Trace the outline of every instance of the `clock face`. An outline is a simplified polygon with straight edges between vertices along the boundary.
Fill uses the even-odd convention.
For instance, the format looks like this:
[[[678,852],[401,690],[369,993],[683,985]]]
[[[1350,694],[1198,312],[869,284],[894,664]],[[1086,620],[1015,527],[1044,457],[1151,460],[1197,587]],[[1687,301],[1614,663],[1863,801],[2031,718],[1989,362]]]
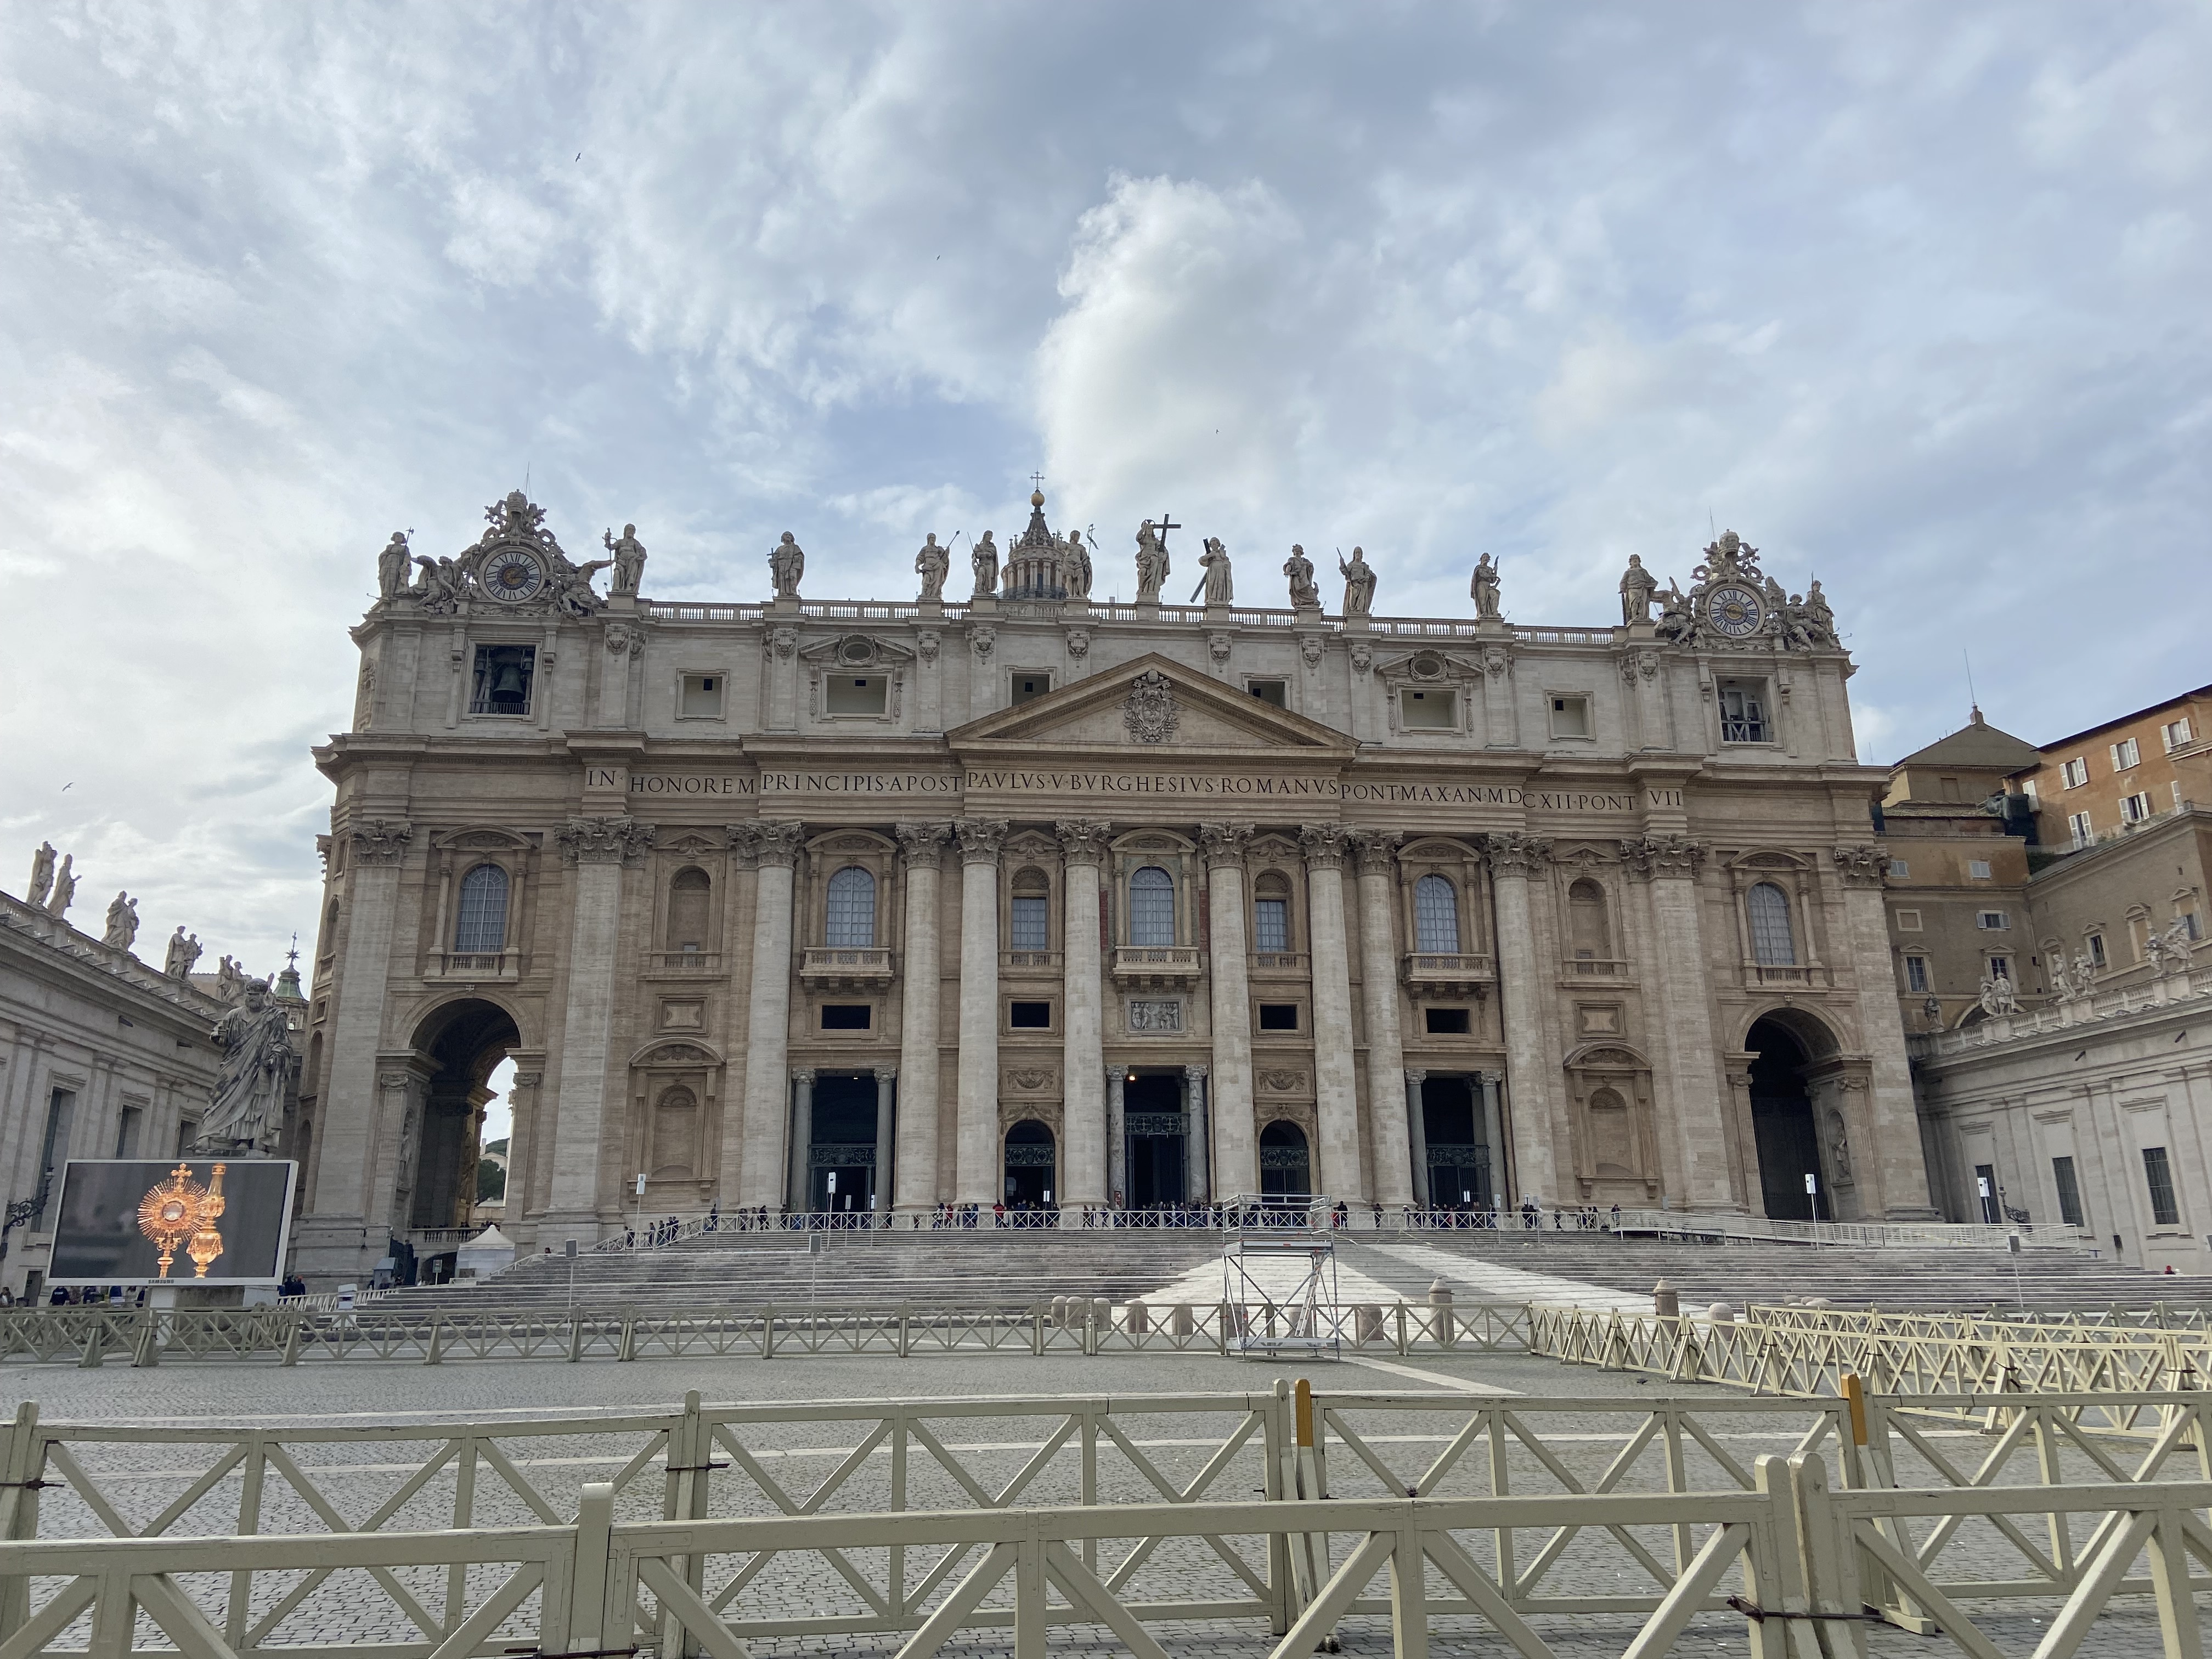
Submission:
[[[1719,633],[1735,637],[1748,635],[1758,629],[1764,617],[1762,601],[1755,592],[1741,586],[1726,586],[1714,589],[1708,597],[1706,605],[1707,622]]]
[[[483,586],[494,599],[513,603],[527,599],[538,592],[544,580],[542,562],[527,552],[510,550],[499,552],[483,571]]]

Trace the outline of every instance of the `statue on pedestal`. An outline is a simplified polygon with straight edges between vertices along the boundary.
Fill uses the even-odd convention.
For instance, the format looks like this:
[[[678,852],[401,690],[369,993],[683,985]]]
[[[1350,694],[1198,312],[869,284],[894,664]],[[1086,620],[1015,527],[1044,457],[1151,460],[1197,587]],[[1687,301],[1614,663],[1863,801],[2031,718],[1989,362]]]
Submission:
[[[1318,612],[1322,607],[1320,591],[1315,580],[1315,566],[1304,554],[1302,545],[1294,544],[1282,571],[1287,580],[1291,608],[1296,611]]]
[[[379,554],[377,562],[380,599],[393,600],[407,592],[410,570],[413,561],[406,532],[395,531],[387,544]]]
[[[1498,568],[1492,557],[1486,552],[1479,559],[1471,580],[1471,597],[1475,600],[1478,620],[1499,620],[1500,587]]]
[[[974,578],[974,598],[981,599],[995,598],[997,592],[1000,565],[1000,552],[994,543],[993,532],[987,530],[974,545],[971,553],[971,564]]]
[[[1643,567],[1639,556],[1631,555],[1619,585],[1624,624],[1633,625],[1650,622],[1650,606],[1658,587],[1656,579]]]
[[[2009,1016],[2018,1012],[2019,1005],[2008,975],[1984,975],[1980,982],[1979,1002],[1984,1012],[1993,1017]]]
[[[72,899],[78,881],[73,869],[73,854],[64,854],[58,870],[54,873],[52,891],[44,905],[48,915],[58,919],[64,918]]]
[[[930,532],[915,556],[914,568],[922,579],[919,599],[925,603],[942,603],[944,585],[949,568],[949,550],[939,544],[934,532]]]
[[[184,925],[180,924],[167,942],[163,970],[165,975],[181,980],[189,978],[192,965],[203,951],[196,935],[188,937]]]
[[[1217,538],[1206,538],[1200,563],[1206,573],[1201,586],[1206,607],[1226,607],[1233,603],[1233,582],[1231,559],[1222,541]]]
[[[611,582],[611,593],[617,596],[634,596],[638,593],[647,551],[635,536],[635,525],[626,523],[622,538],[615,539],[610,528],[603,533],[603,542],[612,556],[613,576]]]
[[[55,877],[57,850],[50,842],[42,841],[34,855],[26,900],[33,907],[43,906],[51,892]]]
[[[127,951],[134,941],[139,923],[135,900],[130,899],[126,891],[119,891],[106,910],[103,943],[109,947]]]
[[[792,532],[782,532],[780,543],[769,554],[775,598],[780,599],[798,598],[805,566],[805,556]]]
[[[282,1122],[284,1093],[295,1065],[286,1010],[273,1000],[267,981],[247,980],[238,1004],[225,1013],[210,1034],[223,1056],[193,1150],[202,1154],[274,1152]]]
[[[1081,532],[1071,531],[1068,537],[1067,550],[1064,562],[1065,580],[1068,597],[1086,599],[1090,598],[1093,579],[1093,567]]]
[[[1376,584],[1376,574],[1364,560],[1363,550],[1356,544],[1348,564],[1340,555],[1339,569],[1346,582],[1341,614],[1346,617],[1369,616]]]
[[[1139,603],[1158,603],[1163,584],[1170,569],[1168,550],[1152,520],[1143,520],[1136,537],[1137,548],[1136,564],[1138,584],[1137,599]]]

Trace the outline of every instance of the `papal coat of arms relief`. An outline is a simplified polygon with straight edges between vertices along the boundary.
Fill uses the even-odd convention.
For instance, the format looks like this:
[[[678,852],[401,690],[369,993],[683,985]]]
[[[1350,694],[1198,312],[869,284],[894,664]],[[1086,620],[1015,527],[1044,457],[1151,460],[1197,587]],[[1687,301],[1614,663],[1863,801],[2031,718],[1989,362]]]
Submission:
[[[1141,743],[1159,744],[1172,738],[1180,718],[1170,680],[1158,670],[1146,672],[1137,678],[1125,704],[1125,724],[1133,737]]]

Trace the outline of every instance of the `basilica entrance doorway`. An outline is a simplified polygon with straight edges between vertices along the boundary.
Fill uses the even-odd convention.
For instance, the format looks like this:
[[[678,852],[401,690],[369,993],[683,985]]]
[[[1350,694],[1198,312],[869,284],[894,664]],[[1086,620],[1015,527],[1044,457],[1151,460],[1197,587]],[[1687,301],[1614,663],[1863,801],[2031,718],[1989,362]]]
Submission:
[[[1311,1194],[1310,1161],[1307,1138],[1301,1126],[1283,1119],[1268,1123],[1261,1131],[1259,1142],[1261,1189],[1262,1197],[1304,1197]]]
[[[504,1009],[486,1000],[467,1000],[439,1007],[416,1032],[414,1045],[433,1069],[425,1088],[419,1124],[401,1166],[398,1197],[407,1229],[426,1236],[416,1242],[432,1250],[452,1248],[456,1239],[438,1237],[439,1231],[467,1229],[473,1212],[484,1106],[492,1097],[486,1083],[494,1069],[520,1041],[514,1022]],[[520,1214],[523,1197],[518,1182],[512,1214]]]
[[[1421,1105],[1431,1206],[1442,1210],[1492,1208],[1490,1149],[1486,1146],[1471,1079],[1464,1077],[1431,1075],[1421,1083]]]
[[[813,1085],[809,1207],[815,1212],[853,1212],[867,1211],[876,1186],[877,1089],[871,1073],[823,1072],[817,1073]]]
[[[1133,1074],[1123,1084],[1128,1181],[1127,1206],[1137,1209],[1179,1207],[1185,1202],[1188,1124],[1184,1103],[1184,1078],[1180,1072]]]
[[[1006,1136],[1003,1190],[1005,1206],[1012,1211],[1037,1211],[1051,1206],[1055,1183],[1056,1151],[1052,1131],[1045,1123],[1033,1119],[1018,1121],[1010,1127]]]
[[[1753,1024],[1744,1044],[1755,1056],[1749,1066],[1749,1096],[1765,1214],[1771,1218],[1805,1220],[1830,1218],[1825,1193],[1808,1194],[1806,1176],[1819,1176],[1820,1165],[1815,1115],[1803,1075],[1809,1059],[1802,1040],[1778,1021],[1769,1017]]]

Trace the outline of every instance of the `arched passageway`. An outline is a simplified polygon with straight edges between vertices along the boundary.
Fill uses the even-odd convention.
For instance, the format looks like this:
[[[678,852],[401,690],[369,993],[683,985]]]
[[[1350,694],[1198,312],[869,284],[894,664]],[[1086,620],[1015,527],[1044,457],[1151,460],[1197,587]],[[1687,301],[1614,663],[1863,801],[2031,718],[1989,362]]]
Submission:
[[[1279,1119],[1266,1125],[1260,1134],[1259,1149],[1261,1192],[1263,1196],[1307,1196],[1312,1193],[1309,1144],[1304,1129],[1297,1123]]]
[[[1808,1193],[1808,1176],[1819,1177],[1820,1166],[1815,1115],[1804,1074],[1811,1057],[1802,1037],[1771,1016],[1753,1024],[1745,1043],[1754,1056],[1750,1065],[1750,1103],[1764,1212],[1770,1218],[1805,1220],[1831,1217],[1825,1190]]]
[[[1056,1148],[1049,1126],[1031,1118],[1014,1123],[1006,1133],[1003,1201],[1008,1210],[1036,1210],[1051,1206],[1055,1184]]]
[[[486,1085],[492,1072],[520,1037],[507,1010],[488,1001],[471,999],[439,1007],[418,1030],[413,1045],[433,1066],[412,1147],[402,1163],[398,1210],[413,1230],[461,1228],[470,1225],[475,1199],[484,1106],[492,1096]]]

